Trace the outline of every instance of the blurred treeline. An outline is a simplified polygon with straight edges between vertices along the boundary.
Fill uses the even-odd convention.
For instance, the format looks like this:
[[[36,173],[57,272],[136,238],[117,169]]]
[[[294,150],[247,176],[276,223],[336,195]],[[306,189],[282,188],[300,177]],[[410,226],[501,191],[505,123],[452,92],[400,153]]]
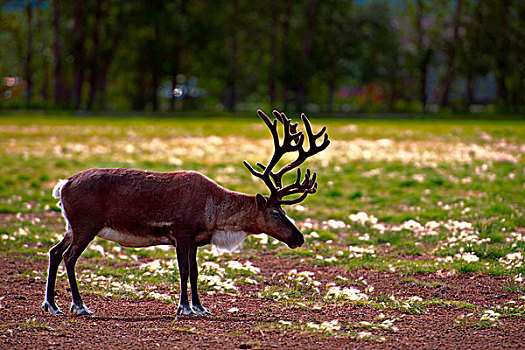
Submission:
[[[231,111],[259,107],[279,107],[285,110],[301,110],[335,112],[362,111],[467,111],[488,106],[497,111],[524,112],[525,101],[525,0],[417,0],[383,1],[321,0],[277,0],[257,1],[235,0],[125,0],[19,0],[2,2],[0,6],[0,75],[3,79],[0,104],[4,108],[76,109],[99,110],[162,110],[222,109]]]

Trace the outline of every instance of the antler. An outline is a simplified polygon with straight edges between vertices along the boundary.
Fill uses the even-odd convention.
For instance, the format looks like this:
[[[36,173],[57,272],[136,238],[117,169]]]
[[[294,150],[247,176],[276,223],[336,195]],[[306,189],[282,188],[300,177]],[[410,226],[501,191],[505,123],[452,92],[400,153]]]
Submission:
[[[282,204],[295,204],[304,200],[309,193],[315,193],[317,188],[316,174],[307,169],[303,180],[301,182],[301,169],[297,167],[301,165],[306,159],[318,153],[327,148],[330,142],[325,126],[317,133],[313,133],[311,125],[305,114],[300,114],[302,118],[308,138],[309,148],[306,152],[303,146],[304,140],[304,135],[302,131],[297,131],[298,123],[291,123],[291,120],[283,113],[274,110],[273,114],[275,118],[272,123],[270,119],[263,111],[257,110],[258,115],[268,127],[272,135],[274,143],[274,153],[268,165],[264,165],[260,163],[255,164],[262,169],[262,173],[257,171],[246,161],[242,162],[254,176],[262,179],[270,191],[270,195],[267,206],[273,203]],[[297,158],[276,172],[272,171],[284,154],[290,152],[298,152]],[[295,183],[282,187],[282,176],[287,172],[295,168],[297,168],[297,175]],[[282,146],[280,141],[277,129],[277,120],[283,125],[284,134]],[[303,193],[300,197],[286,201],[282,198],[289,195]],[[318,146],[315,142],[324,134],[323,142]]]

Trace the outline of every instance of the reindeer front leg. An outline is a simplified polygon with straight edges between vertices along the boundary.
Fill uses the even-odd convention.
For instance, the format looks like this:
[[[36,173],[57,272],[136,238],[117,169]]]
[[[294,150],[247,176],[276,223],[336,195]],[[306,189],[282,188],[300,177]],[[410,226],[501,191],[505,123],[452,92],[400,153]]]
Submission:
[[[197,247],[195,246],[190,249],[189,261],[190,273],[190,278],[192,301],[192,308],[196,315],[199,316],[207,314],[210,315],[212,314],[206,308],[202,306],[198,294],[198,289],[197,285],[198,277],[198,269],[196,257],[197,253]]]
[[[194,315],[199,316],[207,314],[211,314],[207,309],[202,306],[198,294],[197,280],[198,278],[198,269],[196,259],[197,247],[192,244],[185,244],[178,241],[177,244],[177,257],[179,269],[181,290],[179,305],[177,311],[177,315]],[[190,279],[192,299],[192,305],[190,306],[188,295],[188,290],[187,286],[188,278]]]
[[[190,247],[182,242],[177,241],[176,252],[180,278],[180,286],[181,290],[179,304],[176,315],[188,315],[195,314],[189,303],[187,285],[189,276],[190,254]]]

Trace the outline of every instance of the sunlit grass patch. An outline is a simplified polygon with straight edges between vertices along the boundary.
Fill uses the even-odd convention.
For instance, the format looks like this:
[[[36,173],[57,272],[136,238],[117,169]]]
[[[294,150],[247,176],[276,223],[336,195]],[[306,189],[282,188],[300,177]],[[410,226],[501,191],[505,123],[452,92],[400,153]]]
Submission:
[[[220,256],[209,247],[199,248],[199,291],[212,294],[235,294],[249,288],[258,288],[253,297],[271,300],[283,307],[314,312],[340,306],[362,307],[393,315],[375,320],[348,322],[342,319],[317,319],[298,324],[281,323],[277,327],[323,335],[351,337],[365,341],[384,341],[384,337],[396,331],[402,315],[421,315],[434,306],[460,309],[465,315],[460,323],[476,327],[499,327],[507,317],[523,317],[523,300],[518,298],[514,304],[487,307],[444,298],[424,299],[417,295],[399,296],[360,281],[334,277],[327,282],[313,271],[327,269],[349,272],[362,269],[391,274],[404,281],[399,287],[431,288],[442,282],[422,282],[415,277],[419,274],[455,273],[465,277],[475,274],[507,275],[510,282],[501,288],[524,297],[523,280],[525,273],[525,145],[525,124],[488,122],[362,121],[328,120],[328,131],[333,142],[324,153],[310,160],[307,166],[318,173],[319,190],[299,205],[285,208],[305,235],[307,244],[294,251],[267,235],[249,236],[237,252]],[[0,255],[8,257],[48,260],[48,250],[62,239],[64,225],[50,192],[57,180],[91,167],[129,167],[156,171],[197,170],[230,189],[252,194],[268,192],[262,182],[251,175],[242,164],[243,160],[264,162],[270,157],[273,146],[268,131],[256,120],[230,119],[79,119],[37,118],[33,121],[9,119],[0,120]],[[167,302],[176,302],[180,290],[175,248],[165,246],[143,249],[130,249],[96,238],[79,259],[78,280],[84,292],[120,298],[152,298]],[[293,261],[303,267],[270,276],[268,270],[262,274],[258,260],[267,255]],[[46,271],[22,271],[32,278],[45,279]],[[58,278],[65,281],[65,272],[62,266]]]
[[[308,300],[317,300],[321,294],[321,282],[317,281],[313,272],[309,271],[298,271],[294,269],[286,273],[278,273],[273,275],[271,279],[258,295],[260,298],[278,300],[289,300],[294,298],[298,298]]]
[[[358,340],[373,342],[384,342],[386,339],[383,334],[394,333],[399,329],[393,324],[400,318],[394,318],[390,319],[386,318],[384,314],[379,314],[373,322],[364,321],[358,322],[350,322],[347,320],[331,319],[333,320],[315,320],[307,322],[300,321],[296,322],[281,319],[272,324],[267,323],[261,326],[267,329],[274,329],[286,333],[287,331],[300,332],[306,332],[323,336],[329,336],[341,338],[352,338]]]

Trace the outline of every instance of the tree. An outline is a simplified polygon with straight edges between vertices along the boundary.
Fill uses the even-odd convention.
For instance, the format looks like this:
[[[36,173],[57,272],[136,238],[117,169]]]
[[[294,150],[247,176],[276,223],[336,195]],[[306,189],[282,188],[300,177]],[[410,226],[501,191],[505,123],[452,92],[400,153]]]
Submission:
[[[290,52],[291,48],[290,41],[290,27],[293,8],[293,0],[287,0],[286,5],[282,20],[281,45],[281,55],[280,59],[281,61],[278,74],[280,77],[282,96],[283,109],[288,110],[289,96],[288,92],[291,68],[290,61],[292,56]]]
[[[238,20],[240,16],[239,11],[239,0],[231,0],[230,16],[229,20],[230,24],[228,27],[229,29],[227,35],[227,45],[229,52],[229,65],[224,96],[224,107],[230,112],[235,111],[235,107],[237,100],[237,84],[239,69],[238,51],[239,51],[237,35],[238,35],[238,29],[239,25]]]
[[[75,0],[73,3],[73,16],[74,20],[73,29],[73,40],[71,52],[74,60],[73,63],[73,89],[72,93],[73,97],[72,105],[76,110],[80,107],[82,96],[82,90],[84,81],[85,73],[86,54],[85,50],[86,32],[86,25],[85,18],[86,20],[85,1],[83,0]]]
[[[452,105],[452,90],[465,80],[466,92],[462,99],[466,107],[473,103],[491,103],[495,101],[474,101],[479,77],[493,78],[497,86],[497,102],[502,110],[520,112],[525,104],[525,41],[522,36],[525,25],[525,2],[517,0],[418,0],[388,1],[312,0],[254,2],[245,0],[158,1],[140,0],[68,0],[58,1],[27,0],[0,6],[0,70],[3,76],[21,77],[22,94],[5,94],[12,99],[7,104],[37,107],[41,98],[45,103],[54,86],[54,100],[46,104],[60,108],[163,110],[210,108],[221,104],[224,109],[234,112],[243,101],[243,108],[268,102],[285,110],[291,107],[301,111],[312,101],[326,110],[335,110],[336,91],[341,87],[371,87],[376,97],[361,108],[375,110],[395,110],[398,100],[420,101],[424,111],[429,111],[429,104],[438,103],[443,107]],[[205,98],[195,98],[195,88],[179,100],[164,94],[177,86],[177,78],[180,82],[197,81],[208,92]]]
[[[33,87],[33,66],[32,68],[33,62],[33,17],[32,0],[26,0],[26,4],[25,8],[27,19],[26,56],[24,68],[24,76],[26,83],[26,107],[30,107],[32,95]]]
[[[319,84],[326,84],[327,88],[327,111],[333,111],[335,94],[336,90],[339,85],[341,78],[350,76],[356,78],[356,72],[349,67],[354,66],[361,52],[362,39],[359,32],[358,25],[358,16],[359,10],[354,9],[354,1],[324,1],[320,4],[319,23],[314,38],[314,49],[309,63],[314,66],[312,71],[319,80]]]
[[[48,31],[50,22],[48,17],[49,11],[44,11],[42,0],[37,0],[36,5],[36,22],[35,26],[36,32],[39,36],[37,40],[40,42],[40,48],[38,51],[38,55],[40,58],[40,68],[39,70],[41,83],[40,94],[44,105],[48,105],[50,72],[49,69],[49,50]]]
[[[427,83],[429,67],[432,59],[433,51],[429,44],[429,41],[426,35],[425,18],[427,11],[423,0],[415,0],[415,16],[413,20],[416,31],[417,55],[417,65],[419,72],[419,93],[423,111],[427,110],[428,95],[427,94]]]
[[[359,69],[359,73],[358,77],[361,84],[364,85],[372,83],[381,88],[381,93],[386,96],[387,102],[386,108],[391,112],[394,108],[395,102],[401,95],[402,82],[405,78],[402,63],[402,45],[398,37],[397,30],[393,24],[394,20],[389,6],[385,3],[379,2],[371,2],[358,11],[359,13],[357,19],[358,22],[356,30],[359,34],[358,58],[357,63]]]
[[[270,47],[270,62],[268,72],[268,93],[270,105],[274,106],[276,102],[276,68],[278,60],[277,51],[279,23],[279,8],[280,0],[272,0],[271,5],[269,33]]]
[[[462,0],[456,0],[456,3],[452,21],[452,37],[447,43],[448,50],[446,50],[447,61],[446,64],[446,71],[442,81],[442,87],[440,103],[441,107],[449,107],[449,99],[450,91],[452,84],[454,80],[455,72],[455,65],[456,55],[458,50],[459,40],[459,30],[461,23],[461,18]]]
[[[304,12],[305,23],[305,27],[303,30],[303,35],[301,47],[299,65],[301,72],[297,76],[297,87],[296,108],[298,111],[302,111],[307,99],[308,89],[308,78],[311,71],[310,59],[312,52],[312,46],[313,38],[316,28],[318,16],[318,10],[319,4],[318,0],[309,0],[307,4],[305,14]]]
[[[61,25],[62,21],[61,14],[62,10],[58,0],[52,0],[53,20],[54,51],[54,68],[55,104],[59,107],[63,107],[67,105],[67,90],[63,68],[63,62],[64,60],[62,52],[62,40]]]

